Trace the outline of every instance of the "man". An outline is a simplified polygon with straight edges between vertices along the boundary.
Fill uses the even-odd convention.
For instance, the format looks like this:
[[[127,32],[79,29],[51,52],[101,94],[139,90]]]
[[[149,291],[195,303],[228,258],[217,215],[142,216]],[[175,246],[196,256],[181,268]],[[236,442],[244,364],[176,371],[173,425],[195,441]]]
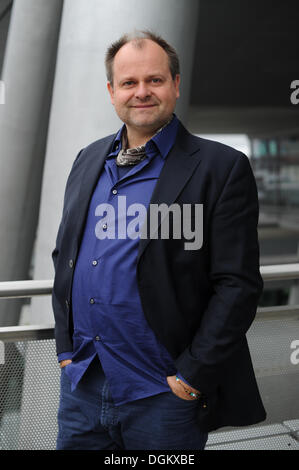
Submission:
[[[253,320],[263,284],[259,271],[259,250],[257,236],[258,204],[255,180],[247,157],[232,148],[193,136],[185,129],[174,113],[180,83],[179,62],[175,50],[163,39],[149,32],[144,32],[134,37],[124,36],[107,50],[106,61],[109,93],[117,114],[124,123],[118,133],[90,144],[78,154],[67,181],[62,218],[53,255],[56,274],[53,291],[53,306],[56,322],[55,329],[58,359],[62,370],[57,449],[204,449],[209,431],[220,427],[249,425],[266,419],[256,382],[245,334]],[[159,219],[152,218],[152,209],[169,208]],[[200,243],[190,244],[190,233],[196,238],[200,232]]]

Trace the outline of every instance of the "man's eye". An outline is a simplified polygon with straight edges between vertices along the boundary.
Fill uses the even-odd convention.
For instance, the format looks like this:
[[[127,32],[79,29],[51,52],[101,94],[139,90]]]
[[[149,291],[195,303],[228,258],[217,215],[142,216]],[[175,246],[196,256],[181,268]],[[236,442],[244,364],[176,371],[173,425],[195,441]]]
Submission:
[[[162,80],[159,78],[154,78],[151,80],[155,83],[160,83]]]
[[[127,81],[122,84],[125,86],[130,86],[135,82],[131,81]]]

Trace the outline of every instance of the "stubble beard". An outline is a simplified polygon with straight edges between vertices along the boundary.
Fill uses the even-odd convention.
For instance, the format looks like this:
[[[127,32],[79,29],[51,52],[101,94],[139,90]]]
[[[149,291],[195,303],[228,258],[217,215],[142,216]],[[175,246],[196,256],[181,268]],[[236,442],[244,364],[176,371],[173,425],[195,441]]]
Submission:
[[[120,117],[122,121],[126,124],[126,126],[137,131],[143,131],[148,134],[152,133],[153,134],[168,121],[169,121],[172,115],[172,112],[167,114],[162,114],[146,118],[140,117],[139,119],[134,117],[130,115],[130,111],[122,117]]]

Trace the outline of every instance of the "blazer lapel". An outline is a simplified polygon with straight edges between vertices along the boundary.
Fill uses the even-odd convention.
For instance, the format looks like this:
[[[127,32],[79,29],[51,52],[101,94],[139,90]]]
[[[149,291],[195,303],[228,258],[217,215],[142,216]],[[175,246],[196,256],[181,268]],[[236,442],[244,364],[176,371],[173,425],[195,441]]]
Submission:
[[[181,125],[180,126],[176,142],[173,148],[168,156],[164,165],[157,183],[153,192],[150,204],[154,204],[158,205],[162,203],[166,203],[168,207],[173,204],[185,186],[200,162],[200,156],[198,152],[199,146],[198,140],[192,135]],[[150,241],[150,238],[144,238],[140,238],[137,261],[138,262],[143,253]],[[147,215],[147,229],[149,234],[150,212],[148,208]],[[162,221],[161,219],[156,228],[157,230]]]
[[[76,217],[74,234],[76,234],[78,242],[80,241],[83,231],[88,211],[90,200],[105,162],[106,158],[110,151],[112,143],[116,135],[112,135],[103,140],[90,151],[86,153],[86,157],[85,168],[81,180],[80,188],[76,206]]]

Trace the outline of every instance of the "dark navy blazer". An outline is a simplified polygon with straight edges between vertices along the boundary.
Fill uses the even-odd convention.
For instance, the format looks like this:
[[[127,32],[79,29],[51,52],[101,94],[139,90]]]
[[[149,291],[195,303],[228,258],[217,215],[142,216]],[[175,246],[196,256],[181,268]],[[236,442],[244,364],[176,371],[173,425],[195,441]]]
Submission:
[[[140,239],[136,274],[143,311],[149,324],[158,338],[174,359],[176,367],[188,382],[203,393],[202,404],[199,408],[198,417],[202,430],[209,431],[225,426],[245,426],[265,420],[266,415],[257,386],[246,337],[246,333],[254,319],[263,284],[259,269],[259,249],[257,232],[258,214],[258,202],[256,184],[249,160],[245,155],[225,145],[193,136],[180,123],[175,144],[167,158],[151,198],[151,204],[178,204],[183,208],[184,204],[203,204],[203,243],[199,250],[185,250],[185,238],[174,238]],[[89,203],[106,157],[110,153],[115,134],[88,145],[79,153],[74,163],[66,185],[62,218],[59,228],[55,248],[52,254],[55,270],[55,278],[52,298],[55,321],[55,335],[58,354],[72,349],[72,310],[71,299],[73,272],[87,215]]]

